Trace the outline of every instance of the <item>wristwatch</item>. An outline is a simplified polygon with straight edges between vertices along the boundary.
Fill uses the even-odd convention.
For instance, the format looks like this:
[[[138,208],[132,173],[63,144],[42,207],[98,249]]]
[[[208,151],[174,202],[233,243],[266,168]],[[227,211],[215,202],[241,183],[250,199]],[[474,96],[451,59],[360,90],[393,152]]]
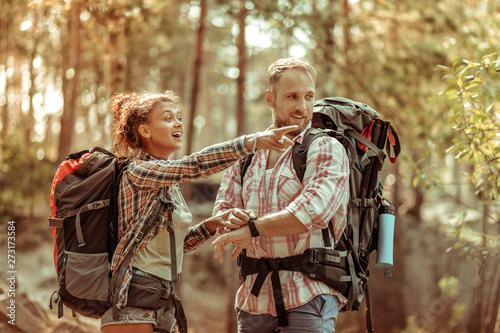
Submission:
[[[258,219],[254,217],[251,217],[248,222],[248,224],[252,237],[256,237],[260,236],[260,235],[255,225],[255,221]]]

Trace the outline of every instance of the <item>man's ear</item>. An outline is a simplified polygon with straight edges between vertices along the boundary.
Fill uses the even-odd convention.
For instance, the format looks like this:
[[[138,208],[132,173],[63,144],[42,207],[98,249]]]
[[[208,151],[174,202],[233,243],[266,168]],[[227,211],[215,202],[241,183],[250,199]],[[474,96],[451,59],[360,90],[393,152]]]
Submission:
[[[265,93],[265,99],[266,103],[269,107],[274,108],[275,101],[275,97],[273,92],[271,90],[267,89]]]
[[[145,138],[150,138],[150,132],[148,126],[145,124],[141,124],[140,126],[139,124],[138,130],[140,135]]]

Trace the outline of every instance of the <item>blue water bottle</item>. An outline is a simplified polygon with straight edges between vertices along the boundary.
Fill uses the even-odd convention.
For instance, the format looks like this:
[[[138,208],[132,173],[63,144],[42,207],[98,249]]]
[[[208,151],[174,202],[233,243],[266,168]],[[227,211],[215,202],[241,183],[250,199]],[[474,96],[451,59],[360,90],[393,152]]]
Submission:
[[[384,268],[389,268],[393,266],[393,247],[394,237],[395,215],[395,209],[390,202],[384,199],[380,208],[379,209],[379,221],[378,240],[377,255],[376,266]]]

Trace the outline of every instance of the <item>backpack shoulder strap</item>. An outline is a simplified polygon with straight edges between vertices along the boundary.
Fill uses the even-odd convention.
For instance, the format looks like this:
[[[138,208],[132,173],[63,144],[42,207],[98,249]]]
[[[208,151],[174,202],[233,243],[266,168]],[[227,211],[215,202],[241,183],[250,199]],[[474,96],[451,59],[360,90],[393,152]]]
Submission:
[[[171,246],[172,274],[172,278],[175,274],[175,283],[177,283],[177,266],[175,248],[175,238],[171,220],[172,212],[175,208],[175,206],[172,202],[165,198],[159,198],[157,203],[149,217],[147,219],[134,240],[132,245],[116,272],[113,275],[111,282],[111,287],[114,292],[112,303],[113,320],[118,320],[118,312],[117,305],[119,297],[121,284],[125,275],[127,269],[131,261],[135,255],[135,251],[137,247],[142,240],[161,220],[164,210],[168,210],[168,214],[167,229],[170,235],[170,239],[172,242],[172,236],[174,241],[173,250]]]
[[[241,178],[241,184],[243,184],[243,179],[246,172],[251,163],[254,156],[254,154],[249,154],[251,155],[246,155],[246,156],[242,158],[241,165],[241,172],[240,170]]]
[[[306,168],[307,156],[308,149],[311,143],[317,138],[324,136],[329,136],[326,132],[320,129],[314,128],[309,128],[305,133],[301,144],[297,143],[293,146],[292,156],[294,168],[301,183],[302,182]],[[241,178],[242,182],[245,174],[252,161],[254,154],[250,154],[242,158],[241,165]]]
[[[329,135],[326,132],[320,129],[314,128],[309,128],[305,133],[301,144],[297,143],[294,145],[292,153],[292,157],[294,168],[301,183],[302,183],[306,169],[307,159],[307,155],[309,147],[314,140],[320,137]],[[325,247],[331,247],[331,243],[329,235],[329,228],[333,230],[333,227],[330,220],[328,228],[322,229],[322,235]],[[331,234],[333,235],[333,231]]]
[[[307,159],[307,154],[309,147],[314,140],[320,137],[329,135],[326,132],[320,129],[314,128],[309,128],[305,133],[301,144],[297,143],[293,146],[292,156],[294,168],[301,183],[305,174]]]

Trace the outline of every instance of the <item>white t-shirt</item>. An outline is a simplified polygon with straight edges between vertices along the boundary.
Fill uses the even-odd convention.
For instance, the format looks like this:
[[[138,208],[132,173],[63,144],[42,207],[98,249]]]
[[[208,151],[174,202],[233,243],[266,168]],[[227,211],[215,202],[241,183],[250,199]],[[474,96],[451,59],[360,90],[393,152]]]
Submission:
[[[144,248],[138,250],[134,258],[134,262],[133,266],[138,269],[167,280],[171,280],[171,266],[170,245],[169,234],[166,228],[166,222],[164,226],[160,231]],[[192,216],[178,186],[173,186],[173,194],[175,206],[172,216],[174,227],[176,245],[177,267],[177,274],[181,273],[182,269],[184,242],[187,230],[192,222]]]

